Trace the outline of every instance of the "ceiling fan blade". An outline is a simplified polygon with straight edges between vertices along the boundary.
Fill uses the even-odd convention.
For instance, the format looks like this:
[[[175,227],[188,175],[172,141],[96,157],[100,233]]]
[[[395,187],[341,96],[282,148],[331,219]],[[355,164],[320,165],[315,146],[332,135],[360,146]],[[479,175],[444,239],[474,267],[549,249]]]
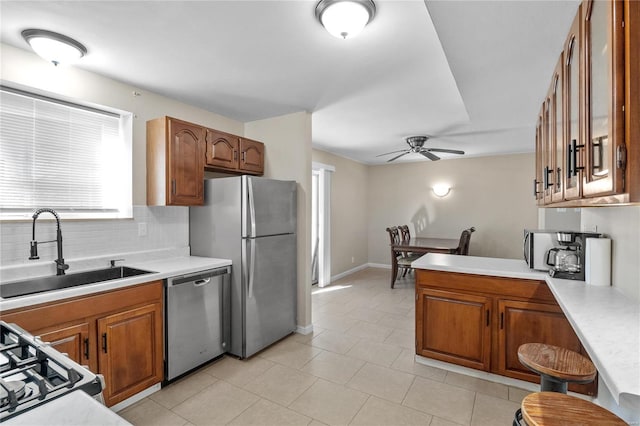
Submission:
[[[407,152],[407,150],[397,150],[399,151],[394,151],[382,154],[376,155],[376,157],[377,157],[393,154],[401,152]]]
[[[408,154],[409,152],[410,151],[406,151],[399,155],[388,160],[387,161],[387,162],[391,162],[403,156]]]
[[[433,154],[427,150],[423,150],[419,153],[433,161],[441,160],[440,159],[440,157],[436,156],[437,155]]]
[[[464,155],[465,153],[464,151],[458,150],[445,149],[435,148],[427,148],[426,150],[430,152],[438,152],[455,154]]]

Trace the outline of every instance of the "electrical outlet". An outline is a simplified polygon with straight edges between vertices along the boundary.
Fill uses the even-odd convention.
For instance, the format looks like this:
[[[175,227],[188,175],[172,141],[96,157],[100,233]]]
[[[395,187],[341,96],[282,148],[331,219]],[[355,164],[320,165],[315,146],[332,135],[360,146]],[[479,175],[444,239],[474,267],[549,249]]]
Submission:
[[[353,265],[355,262],[355,257],[352,257],[351,261]]]
[[[143,222],[142,222],[138,224],[138,235],[139,237],[143,237],[147,235],[147,224]]]

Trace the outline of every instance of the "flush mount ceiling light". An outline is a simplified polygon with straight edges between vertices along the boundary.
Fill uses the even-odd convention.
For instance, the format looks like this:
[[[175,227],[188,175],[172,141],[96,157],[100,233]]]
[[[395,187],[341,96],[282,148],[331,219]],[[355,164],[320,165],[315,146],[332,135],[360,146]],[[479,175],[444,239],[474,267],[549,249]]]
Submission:
[[[328,32],[336,37],[345,39],[353,37],[360,33],[369,22],[373,19],[376,9],[375,5],[372,0],[321,0],[317,5],[315,11],[315,15]]]
[[[38,29],[25,29],[21,34],[25,40],[37,54],[46,60],[51,62],[55,65],[72,63],[84,56],[88,51],[82,44],[71,38],[55,32]]]

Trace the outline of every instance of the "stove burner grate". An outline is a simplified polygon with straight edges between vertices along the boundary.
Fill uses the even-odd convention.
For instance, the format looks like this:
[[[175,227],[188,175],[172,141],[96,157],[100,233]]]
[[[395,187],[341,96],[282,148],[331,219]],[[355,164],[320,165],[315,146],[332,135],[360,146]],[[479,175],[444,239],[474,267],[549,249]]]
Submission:
[[[0,321],[0,421],[11,417],[22,411],[60,396],[76,389],[81,389],[91,395],[99,394],[102,390],[102,386],[97,376],[60,353],[49,345],[38,340],[17,326]]]

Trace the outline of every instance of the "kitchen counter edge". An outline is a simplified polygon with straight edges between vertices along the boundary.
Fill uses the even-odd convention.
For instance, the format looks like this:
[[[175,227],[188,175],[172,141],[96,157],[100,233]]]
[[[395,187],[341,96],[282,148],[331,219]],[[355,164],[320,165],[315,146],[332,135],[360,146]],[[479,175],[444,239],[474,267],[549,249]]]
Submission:
[[[151,271],[152,273],[122,279],[107,281],[64,289],[6,299],[0,297],[0,312],[25,307],[76,297],[129,287],[135,285],[168,278],[231,265],[231,260],[193,256],[184,256],[146,261],[126,263],[125,266]]]

